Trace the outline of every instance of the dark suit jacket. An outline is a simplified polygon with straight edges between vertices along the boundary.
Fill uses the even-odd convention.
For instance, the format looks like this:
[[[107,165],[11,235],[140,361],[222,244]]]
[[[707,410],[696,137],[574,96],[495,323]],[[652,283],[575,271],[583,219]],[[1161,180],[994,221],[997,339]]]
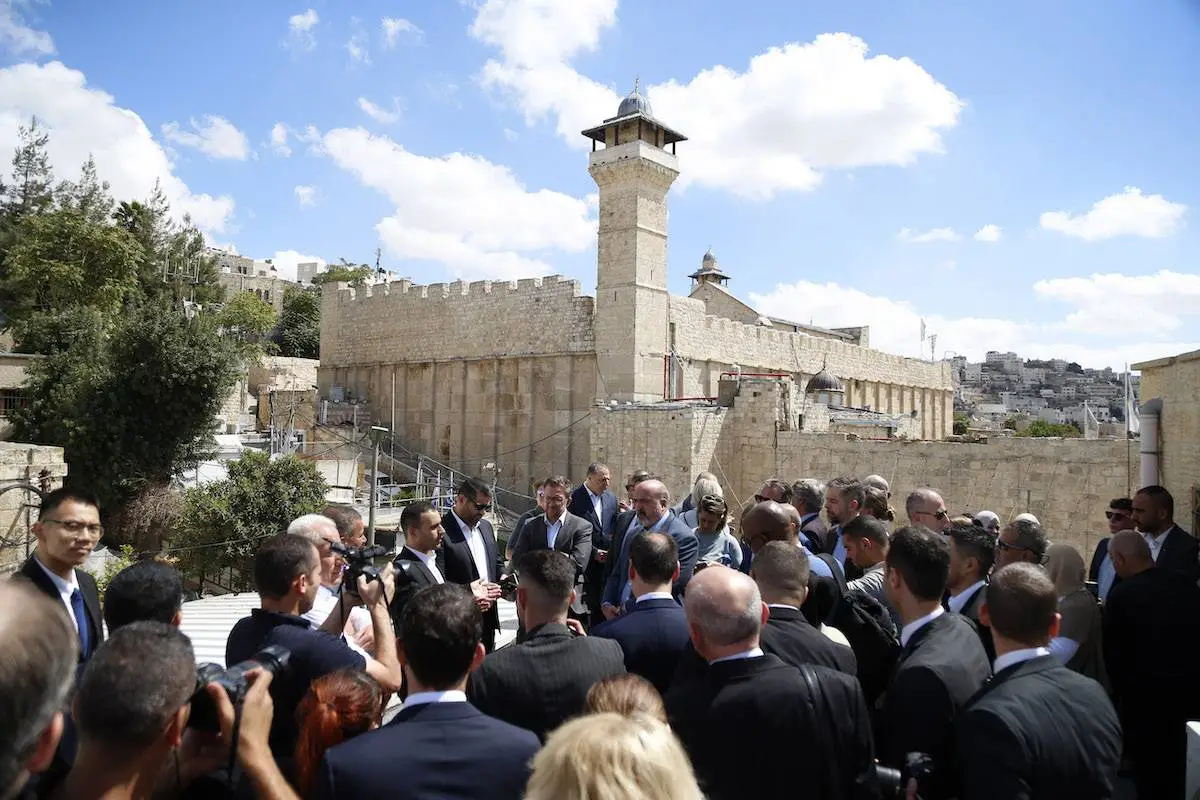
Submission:
[[[513,551],[523,535],[524,527],[531,519],[544,513],[541,508],[536,506],[525,512],[517,518],[506,544],[506,550]]]
[[[394,624],[398,626],[401,615],[408,602],[418,591],[438,583],[433,574],[419,557],[406,546],[402,548],[393,561],[396,573],[395,594],[388,609]],[[435,556],[435,564],[445,579],[442,561],[444,554],[440,549]]]
[[[853,676],[857,674],[856,658],[851,648],[835,643],[810,623],[800,611],[789,608],[771,607],[769,619],[762,630],[760,645],[764,652],[774,654],[784,662],[793,666],[804,664],[820,665]]]
[[[104,640],[103,620],[97,586],[92,576],[81,569],[75,569],[75,575],[84,601],[89,629],[90,652],[80,654],[80,663],[86,662]],[[18,574],[29,581],[39,590],[53,600],[57,608],[68,614],[57,588],[32,555],[22,565]]]
[[[468,703],[454,702],[419,705],[402,709],[392,722],[380,729],[365,733],[327,751],[318,772],[314,796],[321,799],[385,797],[406,800],[441,800],[445,798],[495,798],[499,800],[520,800],[523,796],[532,758],[540,746],[536,736],[481,713]]]
[[[692,576],[699,552],[699,543],[695,533],[670,511],[670,518],[660,531],[673,537],[677,543],[680,574],[673,586],[673,593],[678,600],[682,598],[688,582]],[[604,589],[604,602],[618,606],[622,587],[628,578],[628,555],[625,544],[625,534],[633,518],[629,517],[625,524],[625,528],[618,532],[614,532],[614,551],[610,551],[609,562],[613,564],[613,568],[607,579]],[[618,535],[622,539],[619,548],[615,547]]]
[[[610,546],[614,519],[617,515],[619,505],[616,496],[608,490],[600,497],[602,514],[600,518],[596,517],[590,494],[585,485],[580,485],[572,493],[567,510],[572,514],[585,520],[592,525],[592,548],[606,550]]]
[[[770,655],[708,665],[705,679],[674,685],[665,698],[669,721],[691,758],[700,786],[710,800],[742,800],[749,798],[811,797],[826,800],[875,797],[871,787],[855,786],[854,778],[869,770],[873,755],[869,714],[856,678],[819,666],[811,667],[824,698],[825,714],[818,718],[815,711],[817,702],[799,670]]]
[[[447,512],[442,519],[444,533],[442,544],[444,569],[443,576],[446,581],[465,585],[481,579],[497,583],[503,566],[502,558],[503,554],[499,552],[492,525],[486,519],[480,520],[479,527],[484,545],[488,575],[479,574],[464,534],[453,512]],[[484,639],[488,649],[492,649],[495,631],[500,629],[498,609],[495,603],[484,616]]]
[[[1094,582],[1099,580],[1100,567],[1108,553],[1108,547],[1112,537],[1105,537],[1098,542],[1092,557],[1088,574],[1088,580]],[[1119,577],[1114,580],[1119,580]]]
[[[524,642],[489,654],[480,667],[471,674],[467,688],[467,695],[472,704],[488,715],[533,732],[542,740],[563,722],[584,710],[587,692],[601,678],[625,673],[623,653],[619,644],[612,640],[590,637],[576,637],[565,625],[550,623],[531,630]]]
[[[1167,534],[1156,562],[1156,566],[1181,572],[1194,582],[1200,580],[1200,541],[1182,529],[1178,525],[1174,525]]]
[[[1063,667],[1054,656],[1043,656],[1002,669],[963,709],[955,725],[961,796],[967,800],[1107,800],[1112,797],[1122,750],[1121,730],[1114,708],[1098,683]]]
[[[674,599],[651,599],[636,603],[630,611],[619,617],[596,626],[590,632],[590,636],[615,640],[623,650],[625,667],[628,672],[640,675],[653,683],[660,693],[666,692],[680,660],[680,655],[689,643],[689,630],[683,608]]]
[[[812,545],[811,549],[815,552],[826,553],[832,553],[834,544],[826,523],[819,513],[800,528],[800,532],[803,536],[808,538]]]
[[[583,590],[584,573],[591,560],[592,548],[592,526],[585,520],[568,511],[564,511],[560,528],[556,536],[553,549],[569,556],[576,564],[576,599],[571,608],[578,614],[587,610]],[[512,564],[515,569],[526,552],[548,549],[547,536],[548,522],[544,514],[531,518],[523,527],[520,538],[513,549]]]
[[[921,796],[929,800],[951,796],[953,755],[952,727],[958,713],[989,677],[990,667],[975,628],[960,615],[944,613],[915,632],[900,654],[888,688],[876,704],[879,712],[875,729],[880,762],[891,767],[903,766],[906,752],[928,753],[941,768],[930,783],[921,785]]]
[[[623,546],[625,536],[629,526],[636,515],[635,510],[628,510],[616,514],[613,519],[610,538],[609,556],[605,564],[602,577],[603,585],[606,586],[615,570],[615,562]]]
[[[986,596],[986,584],[977,589],[958,613],[969,620],[976,630],[990,665],[995,659],[995,648],[990,628],[982,623],[980,616],[980,611]]]

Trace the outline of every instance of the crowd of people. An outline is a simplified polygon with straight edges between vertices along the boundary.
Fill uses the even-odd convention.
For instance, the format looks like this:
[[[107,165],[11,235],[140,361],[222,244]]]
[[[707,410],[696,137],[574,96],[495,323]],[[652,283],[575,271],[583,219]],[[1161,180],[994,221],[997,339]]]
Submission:
[[[299,518],[257,548],[252,577],[261,605],[228,632],[225,667],[197,667],[191,641],[180,631],[184,582],[169,562],[147,558],[118,573],[101,594],[81,565],[103,534],[96,499],[67,487],[44,497],[35,526],[36,549],[14,579],[0,586],[0,798],[529,798],[533,800],[677,800],[774,797],[1101,800],[1115,796],[1119,774],[1130,775],[1142,800],[1180,797],[1184,789],[1186,720],[1200,718],[1200,693],[1190,675],[1200,631],[1200,546],[1175,523],[1172,496],[1155,485],[1109,503],[1109,532],[1090,559],[1051,538],[1029,512],[1004,522],[990,510],[954,515],[932,487],[910,493],[899,516],[881,476],[765,480],[751,501],[732,503],[714,475],[701,474],[680,502],[647,470],[629,476],[619,497],[607,466],[593,463],[581,485],[554,476],[535,485],[537,501],[502,544],[487,517],[493,503],[486,483],[463,479],[448,510],[415,500],[403,509],[398,548],[382,567],[365,563],[362,519],[346,506]],[[501,598],[516,604],[517,641],[497,648]]]

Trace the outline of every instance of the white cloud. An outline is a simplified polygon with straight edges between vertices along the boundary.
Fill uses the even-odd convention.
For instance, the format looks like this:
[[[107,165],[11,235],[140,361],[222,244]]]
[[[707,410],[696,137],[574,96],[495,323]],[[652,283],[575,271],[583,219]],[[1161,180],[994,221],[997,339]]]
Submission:
[[[594,244],[597,222],[585,200],[549,190],[528,191],[509,169],[476,156],[456,152],[436,158],[414,154],[389,138],[357,128],[331,130],[323,136],[323,150],[337,165],[388,197],[397,208],[394,214],[381,220],[375,227],[385,247],[395,257],[441,263],[454,276],[506,279],[553,272],[553,268],[538,255],[555,251],[581,252]]]
[[[88,87],[85,75],[56,61],[42,65],[22,64],[0,69],[0,152],[9,152],[17,145],[17,129],[35,115],[50,131],[49,154],[59,176],[72,176],[89,155],[93,155],[101,178],[110,182],[114,196],[120,199],[142,199],[148,196],[158,178],[176,214],[190,214],[196,225],[210,233],[226,232],[236,205],[231,197],[194,193],[174,174],[168,156],[137,113],[116,105],[112,96],[101,90]]]
[[[749,302],[761,313],[829,327],[845,327],[869,324],[871,347],[900,355],[929,358],[928,338],[922,350],[920,339],[921,318],[926,320],[928,334],[937,334],[937,358],[951,351],[979,362],[988,350],[1015,351],[1028,358],[1064,358],[1090,367],[1121,367],[1125,364],[1200,348],[1200,340],[1190,340],[1180,329],[1185,314],[1200,320],[1200,277],[1167,272],[1144,276],[1105,275],[1039,281],[1033,288],[1035,297],[1063,302],[1073,309],[1063,318],[1020,319],[1003,308],[992,308],[993,315],[952,317],[936,313],[924,313],[910,303],[873,295],[834,283],[821,284],[803,281],[777,285],[769,294],[750,293]],[[1118,324],[1116,314],[1122,319],[1140,320],[1133,326]]]
[[[361,110],[373,119],[378,122],[386,125],[393,124],[399,120],[401,115],[399,111],[398,102],[393,98],[393,109],[395,110],[390,111],[379,106],[364,97],[359,97],[357,102]]]
[[[994,224],[986,224],[974,234],[973,238],[977,241],[989,243],[994,243],[1000,240],[1002,236],[1002,228]]]
[[[1064,211],[1044,212],[1040,218],[1041,229],[1055,231],[1087,241],[1097,241],[1126,235],[1150,238],[1161,238],[1171,235],[1180,227],[1187,209],[1186,205],[1166,200],[1162,195],[1145,195],[1137,187],[1126,187],[1122,193],[1109,196],[1095,203],[1087,213],[1074,214]]]
[[[277,122],[273,127],[271,131],[271,143],[274,150],[279,156],[288,157],[293,153],[288,142],[289,132],[287,126],[281,122]]]
[[[392,48],[401,34],[408,34],[415,38],[419,38],[423,35],[423,31],[407,19],[399,18],[384,18],[380,21],[385,38],[385,47]]]
[[[950,227],[937,228],[921,233],[915,233],[909,228],[905,227],[898,232],[897,237],[901,241],[913,243],[951,242],[958,241],[961,237]]]
[[[317,195],[317,191],[316,187],[305,185],[298,185],[294,187],[294,193],[300,205],[305,206],[310,206],[315,204]]]
[[[372,62],[367,48],[368,39],[365,33],[354,33],[346,43],[345,47],[352,61],[359,64],[368,65]]]
[[[289,33],[286,43],[294,49],[300,51],[310,51],[316,47],[316,39],[314,30],[319,21],[319,17],[316,11],[311,8],[304,12],[290,16],[288,20]]]
[[[230,122],[222,117],[214,115],[206,115],[200,124],[194,119],[189,121],[192,131],[183,130],[176,121],[162,125],[162,133],[166,140],[183,146],[195,148],[215,159],[245,160],[249,156],[250,148],[246,135]]]
[[[49,33],[33,29],[27,25],[17,6],[21,5],[20,0],[0,0],[0,46],[19,56],[27,55],[38,56],[51,55],[55,53],[55,46]]]
[[[281,277],[288,280],[296,280],[297,274],[297,264],[311,262],[317,262],[323,267],[327,264],[326,260],[320,257],[302,254],[295,250],[276,251],[271,260]]]
[[[503,134],[506,140],[510,142],[518,141],[519,135],[517,131],[511,129],[507,127],[503,129]]]
[[[688,162],[679,185],[693,183],[764,199],[779,191],[810,191],[821,181],[823,170],[912,163],[921,154],[942,152],[942,132],[955,125],[964,103],[911,59],[868,55],[867,43],[847,33],[824,34],[807,44],[789,43],[754,56],[743,73],[721,65],[705,69],[683,85],[674,80],[645,89],[657,118],[692,138],[681,146]],[[489,0],[481,5],[469,32],[476,38],[499,49],[501,57],[487,61],[479,77],[483,85],[508,97],[525,114],[527,125],[552,115],[559,135],[575,147],[588,146],[578,132],[614,115],[621,97],[611,89],[578,73],[570,63],[572,56],[597,48],[601,33],[615,23],[616,0],[574,0],[568,4],[538,0]]]

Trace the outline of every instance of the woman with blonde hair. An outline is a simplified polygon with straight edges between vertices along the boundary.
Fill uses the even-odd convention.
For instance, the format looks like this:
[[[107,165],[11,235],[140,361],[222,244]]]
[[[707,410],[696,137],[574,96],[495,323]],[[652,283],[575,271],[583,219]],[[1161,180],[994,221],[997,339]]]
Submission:
[[[591,713],[611,712],[627,716],[642,713],[664,722],[668,721],[661,695],[651,682],[639,675],[632,673],[605,677],[593,685],[586,696],[586,712]]]
[[[1085,587],[1086,569],[1081,555],[1071,546],[1064,544],[1052,544],[1047,551],[1046,569],[1056,588],[1061,619],[1059,634],[1050,642],[1050,649],[1066,667],[1097,681],[1107,688],[1107,676],[1104,664],[1101,636],[1101,611],[1098,601]]]
[[[703,800],[687,755],[667,724],[641,712],[630,716],[613,713],[600,713],[580,717],[566,723],[551,734],[545,746],[535,757],[524,800]]]
[[[873,486],[869,486],[864,489],[865,498],[862,509],[862,513],[875,518],[890,525],[895,519],[895,513],[889,504],[889,498],[886,492]]]

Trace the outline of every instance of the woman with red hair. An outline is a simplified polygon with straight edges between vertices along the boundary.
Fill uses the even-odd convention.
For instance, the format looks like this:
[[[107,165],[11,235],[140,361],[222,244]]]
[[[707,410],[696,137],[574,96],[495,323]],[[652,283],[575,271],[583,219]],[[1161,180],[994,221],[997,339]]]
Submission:
[[[384,694],[378,683],[364,672],[355,670],[342,670],[325,675],[314,681],[296,711],[299,728],[299,736],[295,757],[296,787],[302,796],[309,797],[315,785],[316,774],[326,750],[379,726],[382,718]]]

